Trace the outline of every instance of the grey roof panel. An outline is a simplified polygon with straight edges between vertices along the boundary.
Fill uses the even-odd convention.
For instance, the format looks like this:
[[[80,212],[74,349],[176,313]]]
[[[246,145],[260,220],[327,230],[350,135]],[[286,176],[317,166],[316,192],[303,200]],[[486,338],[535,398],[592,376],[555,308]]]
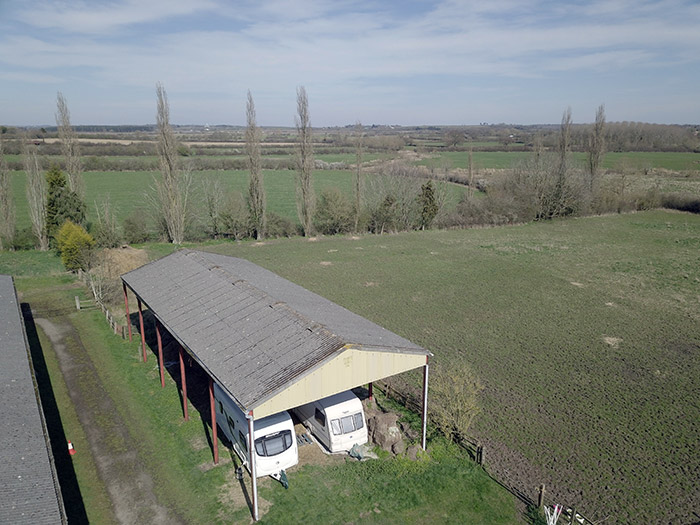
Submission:
[[[22,321],[12,278],[6,275],[0,275],[0,398],[0,417],[2,421],[0,428],[0,503],[0,523],[27,524],[46,524],[65,523],[65,515],[45,428],[40,402],[37,395]]]
[[[343,348],[346,344],[429,355],[427,351],[409,341],[330,301],[243,259],[187,250],[181,250],[123,275],[122,279],[151,309],[153,313],[222,387],[230,392],[243,409],[252,409],[274,391],[300,378],[304,373]]]

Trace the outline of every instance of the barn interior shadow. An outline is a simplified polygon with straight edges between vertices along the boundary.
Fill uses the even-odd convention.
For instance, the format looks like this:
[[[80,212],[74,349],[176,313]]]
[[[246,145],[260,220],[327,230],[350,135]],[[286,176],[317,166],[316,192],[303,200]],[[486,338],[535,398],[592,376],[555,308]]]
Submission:
[[[193,358],[184,352],[183,357],[186,381],[187,397],[191,406],[199,413],[213,461],[214,453],[209,394],[209,376]],[[182,407],[182,394],[179,354],[179,344],[165,328],[160,328],[163,353],[164,372],[178,387],[179,400]],[[144,328],[148,359],[155,359],[158,363],[158,348],[155,324],[155,318],[148,309],[143,309]],[[137,342],[140,338],[139,325],[140,325],[138,312],[130,314],[133,336]],[[217,427],[217,439],[226,445],[230,445],[225,435]]]
[[[214,453],[209,392],[209,375],[202,369],[200,365],[185,352],[183,356],[188,400],[199,414],[213,461]],[[165,328],[161,327],[160,333],[164,367],[164,374],[170,377],[178,386],[179,401],[182,407],[182,395],[179,351],[180,345]],[[238,457],[232,450],[230,441],[217,426],[216,430],[218,440],[228,449],[244,498],[249,508],[253,513],[252,499],[245,481],[246,476],[242,472],[242,463]],[[149,310],[145,309],[143,314],[145,342],[150,354],[149,359],[153,358],[158,362],[158,347],[155,318]],[[129,316],[134,329],[133,336],[138,341],[141,336],[139,332],[140,323],[138,312]]]
[[[22,302],[21,308],[35,376],[46,423],[50,444],[67,519],[69,524],[85,524],[89,523],[80,489],[75,472],[72,460],[67,447],[67,440],[64,432],[60,414],[54,394],[43,351],[38,335],[30,305]]]

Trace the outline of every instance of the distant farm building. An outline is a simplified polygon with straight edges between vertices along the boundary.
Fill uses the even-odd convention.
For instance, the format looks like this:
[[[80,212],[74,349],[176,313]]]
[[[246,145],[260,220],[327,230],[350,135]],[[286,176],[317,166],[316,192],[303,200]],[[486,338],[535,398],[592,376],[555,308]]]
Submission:
[[[215,383],[230,396],[247,416],[252,430],[254,421],[319,399],[413,369],[424,367],[422,447],[425,447],[425,425],[429,351],[336,304],[246,260],[198,251],[182,250],[122,275],[127,312],[129,316],[127,288],[137,297],[144,359],[146,355],[142,306],[147,305],[154,319],[158,342],[164,328],[179,344],[181,370],[184,378],[183,356],[187,354],[209,375],[212,427],[216,428],[213,391]],[[257,502],[255,476],[251,471],[253,486],[253,515],[257,520]],[[163,376],[162,349],[159,344],[161,381]],[[184,400],[187,396],[185,379],[182,383]],[[216,433],[212,432],[216,462]]]

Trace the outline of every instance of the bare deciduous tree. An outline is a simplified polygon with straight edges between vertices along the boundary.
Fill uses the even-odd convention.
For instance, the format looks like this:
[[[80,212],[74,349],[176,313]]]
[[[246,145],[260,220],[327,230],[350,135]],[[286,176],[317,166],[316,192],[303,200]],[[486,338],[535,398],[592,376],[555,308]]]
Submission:
[[[559,144],[559,161],[558,174],[560,178],[563,178],[568,168],[568,156],[570,148],[572,117],[570,107],[565,110],[563,115],[560,127]]]
[[[456,146],[464,142],[465,139],[464,134],[464,130],[461,128],[449,128],[444,134],[444,141],[447,146]]]
[[[14,244],[15,224],[15,209],[10,174],[4,154],[4,143],[2,135],[0,133],[0,250],[2,250],[7,243],[7,248],[11,250]]]
[[[180,244],[184,241],[189,215],[189,200],[192,184],[191,171],[181,169],[178,161],[177,142],[170,124],[169,113],[169,105],[166,91],[162,84],[158,83],[156,87],[157,99],[157,126],[158,140],[157,147],[161,174],[160,178],[155,178],[154,183],[156,194],[155,198],[159,213],[166,227],[169,240],[175,244]]]
[[[248,202],[250,217],[256,239],[260,240],[264,237],[266,228],[266,198],[264,189],[261,156],[261,134],[256,122],[256,113],[252,94],[248,90],[247,97],[246,113],[247,125],[245,135],[246,150],[250,175]]]
[[[315,209],[315,194],[313,188],[313,171],[314,161],[313,157],[312,134],[310,119],[308,98],[305,88],[302,86],[297,89],[297,108],[296,125],[298,137],[297,164],[297,211],[305,236],[311,235],[313,225],[312,221]]]
[[[431,377],[431,417],[439,429],[448,437],[458,442],[467,437],[469,428],[474,419],[480,412],[478,397],[483,388],[479,380],[467,365],[460,363],[453,363],[442,366],[433,366]]]
[[[49,241],[46,222],[47,218],[47,184],[46,179],[41,169],[35,146],[29,144],[29,139],[24,137],[23,159],[26,176],[26,193],[32,229],[41,251],[46,251],[49,247]]]
[[[473,148],[471,143],[469,144],[468,153],[468,197],[473,199],[474,195],[474,176],[473,153]]]
[[[588,164],[590,180],[590,190],[593,194],[596,188],[598,175],[603,156],[605,152],[605,112],[604,105],[601,104],[597,109],[595,121],[592,131],[589,137]]]
[[[557,152],[544,152],[540,143],[536,138],[533,156],[516,167],[512,177],[507,178],[498,190],[504,198],[513,198],[514,206],[521,211],[517,214],[521,220],[538,219],[546,219],[575,214],[584,207],[587,191],[582,172],[572,167],[569,158],[569,152],[571,121],[571,112],[568,108],[563,115]]]
[[[221,183],[219,179],[209,178],[203,178],[201,182],[201,187],[205,208],[206,216],[211,236],[216,239],[223,233],[224,225],[222,216],[224,212],[224,205],[226,197]]]
[[[366,195],[366,205],[369,218],[369,227],[372,232],[381,234],[386,232],[411,230],[418,224],[420,215],[420,206],[416,197],[420,194],[421,179],[407,174],[400,174],[400,166],[392,164],[385,168],[384,173],[368,179],[368,187]]]
[[[570,107],[565,110],[562,117],[559,140],[558,160],[553,188],[542,195],[543,210],[544,214],[542,218],[550,218],[572,214],[579,207],[578,203],[582,197],[580,189],[571,183],[570,151],[572,118]]]
[[[244,196],[239,191],[232,191],[227,194],[222,205],[221,218],[223,231],[230,237],[237,240],[241,239],[248,235],[249,229],[249,213]]]
[[[355,126],[355,142],[356,168],[354,186],[354,231],[358,232],[359,220],[362,207],[362,194],[363,190],[362,177],[362,168],[363,148],[364,130],[362,124],[358,121]]]
[[[103,248],[114,248],[120,245],[122,239],[114,210],[112,208],[109,196],[100,203],[94,202],[96,218],[95,231],[95,240],[97,245]]]
[[[74,192],[82,199],[84,198],[84,185],[82,177],[82,165],[80,153],[79,142],[70,122],[70,112],[66,101],[60,90],[57,95],[57,111],[55,115],[62,152],[66,164],[67,180],[69,189]]]

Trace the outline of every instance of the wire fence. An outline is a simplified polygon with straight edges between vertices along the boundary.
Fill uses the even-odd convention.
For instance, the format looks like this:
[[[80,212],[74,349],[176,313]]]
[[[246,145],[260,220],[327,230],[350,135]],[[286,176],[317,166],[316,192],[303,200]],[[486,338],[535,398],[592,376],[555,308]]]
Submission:
[[[545,507],[553,509],[557,503],[563,508],[557,525],[599,525],[602,521],[593,521],[582,514],[573,506],[568,506],[559,502],[555,502],[551,497],[547,496],[547,490],[544,484],[539,485],[535,499],[501,473],[497,473],[490,470],[486,461],[487,453],[485,445],[478,440],[468,436],[461,436],[455,443],[466,451],[472,460],[476,462],[491,479],[514,496],[526,506],[540,508],[543,512]],[[389,378],[374,385],[387,396],[411,411],[420,413],[422,409],[422,403],[420,393],[417,388],[413,387],[407,382]]]

